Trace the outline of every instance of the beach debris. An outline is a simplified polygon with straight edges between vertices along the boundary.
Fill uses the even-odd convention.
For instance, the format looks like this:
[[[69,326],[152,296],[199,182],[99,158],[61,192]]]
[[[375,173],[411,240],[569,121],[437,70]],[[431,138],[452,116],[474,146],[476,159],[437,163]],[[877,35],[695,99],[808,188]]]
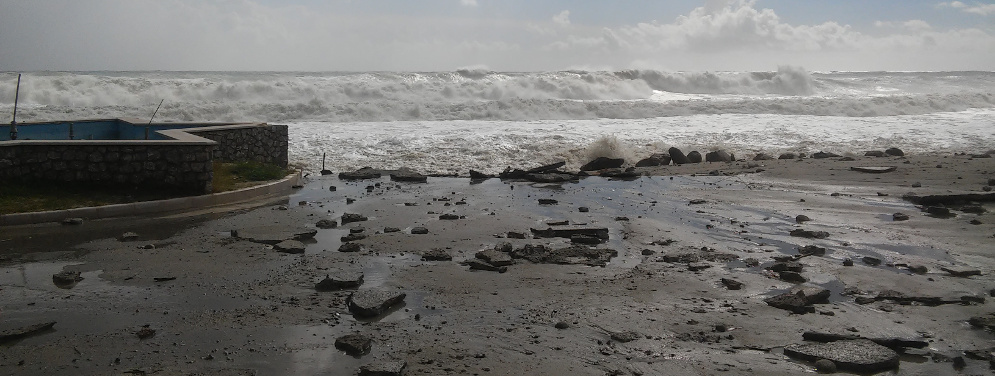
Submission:
[[[910,217],[906,214],[899,212],[893,214],[893,221],[906,221],[910,219]]]
[[[178,279],[175,277],[154,277],[153,280],[155,282],[165,282],[172,281]]]
[[[127,232],[123,234],[118,238],[118,240],[124,242],[135,241],[139,239],[139,235],[137,233],[133,232]]]
[[[808,344],[801,345],[797,344],[789,345],[784,348],[784,354],[790,357],[807,361],[815,361],[823,359],[830,360],[841,370],[863,373],[870,373],[897,368],[899,364],[899,354],[893,350],[865,339],[843,340],[826,343]]]
[[[805,331],[802,336],[804,340],[816,342],[832,342],[844,340],[856,340],[860,339],[869,340],[886,347],[894,349],[913,348],[923,348],[927,347],[929,343],[922,339],[911,338],[891,337],[870,338],[851,334],[841,334],[813,331]]]
[[[741,282],[733,279],[727,278],[721,278],[720,283],[728,289],[731,290],[739,290],[743,288],[745,284]]]
[[[451,261],[453,257],[449,253],[444,250],[440,248],[436,248],[429,250],[422,253],[422,261]]]
[[[354,253],[362,251],[362,247],[360,244],[356,243],[347,242],[340,245],[338,249],[339,252],[350,253]]]
[[[639,161],[635,165],[635,167],[647,167],[664,166],[669,165],[671,161],[671,157],[669,154],[659,153],[655,153],[650,156]]]
[[[672,161],[675,165],[679,165],[691,163],[687,156],[679,149],[675,147],[671,147],[668,151]]]
[[[718,150],[706,153],[705,158],[706,162],[730,162],[734,160],[734,156],[723,150]]]
[[[357,271],[348,271],[338,270],[329,273],[320,281],[315,284],[315,290],[320,291],[331,291],[348,288],[356,288],[363,284],[364,280],[364,273]]]
[[[701,154],[697,151],[692,151],[687,154],[687,160],[691,163],[701,163],[703,159]]]
[[[319,220],[316,224],[316,227],[320,229],[331,229],[339,227],[337,221],[328,219],[321,219],[323,220]]]
[[[626,161],[622,158],[617,158],[599,157],[593,160],[592,160],[580,167],[580,171],[593,171],[602,170],[621,167]]]
[[[350,213],[344,213],[341,218],[342,225],[355,222],[367,221],[368,219],[367,217],[360,214]]]
[[[306,247],[302,242],[295,240],[285,240],[273,246],[277,251],[285,253],[296,254],[300,254],[305,252]]]
[[[569,225],[565,226],[552,226],[542,229],[531,228],[530,230],[534,237],[539,238],[550,238],[555,237],[571,239],[574,235],[582,235],[594,237],[606,241],[609,239],[609,232],[608,228],[602,227],[594,227],[579,225]]]
[[[146,339],[155,336],[156,332],[156,330],[150,328],[149,325],[145,325],[134,334],[140,339]]]
[[[802,223],[806,222],[811,221],[811,218],[805,215],[799,215],[795,217],[796,224],[797,223]]]
[[[83,218],[73,217],[75,218],[65,218],[61,223],[64,225],[82,225],[84,221]]]
[[[50,322],[47,322],[29,325],[0,331],[0,343],[11,341],[23,338],[52,328],[56,324],[55,320]]]
[[[814,245],[807,245],[798,249],[799,254],[805,256],[824,256],[826,252],[825,248]]]
[[[904,152],[900,149],[895,147],[890,148],[886,149],[884,153],[890,156],[905,156]]]
[[[393,306],[402,303],[407,294],[402,292],[377,288],[372,289],[360,290],[355,292],[348,297],[348,309],[354,316],[362,318],[375,317],[381,315]]]
[[[853,166],[849,168],[852,171],[867,173],[885,173],[892,172],[897,170],[897,166]]]
[[[494,266],[506,266],[514,264],[514,261],[509,254],[495,249],[488,249],[486,250],[480,251],[475,254],[476,258],[484,261]]]
[[[828,238],[830,234],[824,231],[815,231],[800,229],[795,229],[788,232],[791,236],[807,238],[822,239]]]
[[[374,361],[374,362],[361,366],[359,372],[359,376],[401,376],[403,373],[407,363],[403,361]]]
[[[412,227],[410,231],[411,234],[417,234],[421,235],[428,234],[429,232],[428,228],[422,227]]]
[[[365,167],[358,170],[349,172],[340,172],[338,176],[340,180],[360,180],[377,179],[381,177],[382,173],[369,167]]]
[[[314,238],[317,233],[316,229],[297,228],[286,226],[271,225],[254,227],[235,230],[231,233],[236,238],[262,244],[275,245],[285,240],[293,240],[302,241]]]
[[[394,173],[391,173],[390,176],[391,181],[403,182],[422,183],[426,183],[428,177],[413,171],[405,169],[402,169]]]
[[[505,273],[507,270],[507,266],[499,266],[493,265],[483,260],[474,258],[465,260],[462,264],[463,265],[469,266],[471,270],[493,271],[501,273]]]
[[[370,338],[358,333],[354,333],[339,337],[334,341],[334,347],[345,352],[349,355],[355,356],[359,356],[368,354],[372,347],[372,341]]]
[[[54,284],[62,286],[75,284],[75,283],[84,280],[79,271],[63,271],[52,275],[52,279]]]
[[[606,266],[610,259],[618,255],[618,251],[611,249],[602,249],[592,248],[585,246],[573,246],[557,249],[552,249],[544,245],[536,245],[528,244],[511,252],[511,257],[518,259],[524,259],[534,263],[553,264],[576,264],[592,266]]]
[[[340,237],[340,241],[344,243],[356,241],[366,239],[367,235],[359,233],[351,233],[343,237]]]

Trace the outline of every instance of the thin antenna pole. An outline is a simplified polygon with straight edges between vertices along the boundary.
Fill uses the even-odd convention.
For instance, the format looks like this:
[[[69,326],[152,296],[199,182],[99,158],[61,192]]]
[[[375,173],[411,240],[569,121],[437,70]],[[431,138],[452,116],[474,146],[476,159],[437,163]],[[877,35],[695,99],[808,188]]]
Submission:
[[[17,84],[15,94],[15,100],[12,119],[11,123],[10,138],[12,140],[16,140],[17,138],[16,116],[17,108],[19,97],[19,87],[21,79],[21,74],[18,74]]]
[[[164,101],[164,99],[162,99],[154,112],[151,117],[148,124],[145,129],[145,140],[149,140],[149,128],[151,125],[154,118],[161,106]]]

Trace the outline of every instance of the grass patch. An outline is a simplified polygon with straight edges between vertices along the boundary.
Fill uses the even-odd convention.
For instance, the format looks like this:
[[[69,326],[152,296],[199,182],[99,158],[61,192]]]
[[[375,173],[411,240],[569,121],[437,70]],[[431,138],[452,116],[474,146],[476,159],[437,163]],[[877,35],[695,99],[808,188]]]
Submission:
[[[214,171],[212,185],[212,192],[222,192],[240,189],[250,186],[256,185],[256,182],[269,181],[283,178],[291,172],[290,170],[271,164],[256,162],[248,162],[226,163],[216,162],[212,165]]]

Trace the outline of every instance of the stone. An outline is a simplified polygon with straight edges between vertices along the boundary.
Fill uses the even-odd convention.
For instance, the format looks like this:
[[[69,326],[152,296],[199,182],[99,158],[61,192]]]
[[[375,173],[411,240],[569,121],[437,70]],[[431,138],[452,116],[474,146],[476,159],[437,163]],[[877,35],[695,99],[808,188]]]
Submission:
[[[964,278],[972,276],[981,275],[981,270],[972,268],[964,267],[949,266],[947,267],[941,267],[940,269],[945,272],[952,276],[956,277],[960,277]]]
[[[701,154],[697,151],[693,151],[687,154],[687,158],[690,163],[701,163],[703,159]]]
[[[557,205],[558,203],[558,201],[554,199],[538,199],[539,206],[540,205]]]
[[[609,232],[608,228],[602,227],[593,227],[576,225],[578,226],[551,226],[544,229],[538,229],[532,228],[530,230],[535,237],[540,238],[560,237],[561,238],[572,238],[572,236],[577,234],[595,237],[604,240],[609,240]]]
[[[568,329],[570,326],[567,322],[563,321],[558,321],[554,326],[554,328],[559,329]]]
[[[332,291],[342,289],[359,287],[364,281],[364,275],[362,272],[354,271],[336,271],[328,274],[320,281],[315,286],[315,290],[320,291]]]
[[[866,339],[844,340],[825,343],[798,345],[789,345],[784,348],[784,354],[790,357],[807,361],[817,361],[823,359],[833,361],[840,370],[862,373],[872,373],[897,368],[899,364],[899,355],[895,351]]]
[[[609,337],[613,340],[620,343],[626,343],[631,342],[643,337],[640,333],[633,331],[623,331],[619,332],[610,332]]]
[[[356,171],[348,172],[343,172],[339,173],[339,179],[344,180],[360,180],[377,179],[382,176],[381,172],[371,169],[373,168],[365,167]]]
[[[770,160],[775,159],[770,154],[764,153],[758,153],[753,159],[753,161],[759,161]]]
[[[295,240],[285,240],[273,246],[275,250],[285,253],[296,254],[300,254],[305,252],[306,247],[302,242]]]
[[[817,372],[826,374],[837,373],[837,368],[836,364],[832,361],[827,359],[820,359],[814,363]]]
[[[428,234],[429,232],[428,228],[422,227],[414,227],[410,229],[411,234],[417,234],[421,235]]]
[[[679,149],[675,147],[671,147],[668,151],[669,156],[670,156],[672,161],[675,165],[679,165],[691,163],[687,156]]]
[[[579,207],[578,210],[580,212],[585,213],[589,212],[590,209],[587,207]]]
[[[394,227],[386,227],[383,229],[383,233],[393,233],[400,232],[401,230],[401,229]]]
[[[492,271],[501,273],[505,273],[507,270],[507,266],[496,266],[489,263],[480,259],[468,259],[461,264],[468,266],[472,270]]]
[[[890,156],[904,156],[904,152],[901,149],[893,147],[886,150],[885,149],[885,154],[889,155]]]
[[[458,220],[461,218],[460,216],[455,214],[447,213],[448,214],[443,214],[439,216],[440,221],[441,220]]]
[[[795,229],[790,231],[790,236],[809,238],[819,239],[823,239],[828,238],[830,234],[824,231],[815,231],[800,229]]]
[[[484,173],[473,170],[470,170],[469,173],[471,180],[483,180],[490,179],[494,177],[494,175]]]
[[[782,271],[778,273],[779,279],[786,282],[797,283],[804,283],[808,281],[804,276],[797,272],[789,271]]]
[[[814,308],[806,304],[806,298],[790,292],[787,292],[763,299],[765,303],[772,307],[790,311],[797,314],[802,314],[814,312]]]
[[[342,225],[355,222],[367,221],[369,219],[364,216],[359,214],[349,213],[344,213],[341,218]]]
[[[606,240],[604,240],[594,236],[582,234],[572,234],[570,238],[571,243],[578,244],[595,245],[600,244]]]
[[[406,368],[406,362],[402,361],[376,361],[371,363],[361,366],[359,372],[359,376],[402,376],[405,368]]]
[[[878,266],[882,263],[881,259],[874,257],[868,256],[866,256],[862,258],[863,263],[870,266]]]
[[[356,241],[366,239],[367,235],[359,233],[352,233],[340,238],[340,241],[344,243]]]
[[[580,167],[580,171],[594,171],[607,169],[612,168],[619,168],[625,163],[624,159],[620,158],[615,158],[599,157]]]
[[[969,324],[974,327],[991,331],[995,331],[995,313],[989,313],[988,315],[971,317],[968,321]]]
[[[147,339],[152,337],[156,335],[156,330],[147,327],[143,327],[143,328],[139,330],[134,334],[140,339]]]
[[[359,290],[350,295],[348,299],[348,306],[349,310],[354,316],[362,318],[367,317],[375,317],[384,313],[395,305],[402,303],[407,294],[397,291],[375,288],[376,289]]]
[[[339,252],[350,253],[362,252],[362,247],[360,244],[354,243],[342,243],[338,249]]]
[[[526,234],[521,232],[520,232],[511,231],[507,232],[506,237],[512,239],[526,239],[527,235]]]
[[[926,266],[922,265],[910,265],[908,268],[909,271],[913,273],[922,275],[928,273],[928,269]]]
[[[816,304],[824,304],[829,302],[829,297],[831,296],[831,292],[824,288],[813,286],[798,286],[793,288],[792,288],[790,292],[803,298],[807,305]]]
[[[511,256],[506,253],[497,250],[491,249],[476,252],[475,257],[484,261],[496,267],[512,265],[514,261]]]
[[[727,152],[723,150],[717,150],[710,152],[706,153],[705,158],[706,162],[729,162],[733,161],[732,156]]]
[[[798,249],[799,254],[805,256],[824,256],[826,252],[825,248],[814,245],[808,245],[802,247]]]
[[[422,255],[422,261],[451,261],[452,257],[449,253],[444,250],[439,248],[435,248],[428,251],[425,251]]]
[[[852,166],[849,170],[853,171],[865,173],[870,173],[874,174],[883,173],[893,172],[897,170],[897,166]]]
[[[886,155],[884,151],[877,150],[879,151],[866,151],[864,155],[864,156],[873,157],[885,157]]]
[[[745,284],[739,281],[727,278],[721,278],[721,282],[727,289],[732,290],[739,290],[743,288]]]
[[[965,213],[980,214],[986,213],[986,209],[979,205],[969,205],[967,206],[963,206],[960,210]]]
[[[327,219],[321,219],[323,220],[319,220],[316,224],[316,227],[320,229],[331,229],[335,228],[339,225],[336,221]]]
[[[427,176],[412,171],[406,170],[403,170],[390,174],[391,181],[401,182],[422,183],[426,183],[428,178]]]
[[[910,219],[910,217],[906,214],[898,212],[893,214],[893,221],[906,221]]]
[[[57,285],[70,285],[83,280],[79,271],[63,271],[52,275],[53,282]]]
[[[802,272],[803,267],[800,263],[792,261],[780,261],[772,264],[768,269],[775,272],[790,271],[798,273]]]
[[[794,159],[796,158],[796,154],[788,152],[789,153],[782,153],[778,158],[779,160]]]
[[[694,262],[696,263],[691,263],[687,264],[687,267],[689,271],[695,272],[707,269],[712,267],[712,265],[706,262]]]
[[[235,230],[232,234],[240,239],[262,244],[275,245],[285,240],[293,240],[302,241],[315,238],[313,237],[317,234],[317,230],[313,229],[274,225],[266,225]]]
[[[670,154],[657,153],[639,161],[635,165],[635,167],[646,167],[665,166],[670,164],[671,158]]]
[[[812,157],[814,159],[818,159],[835,158],[840,157],[842,156],[834,153],[825,152],[821,151],[813,154]]]
[[[527,170],[526,172],[530,174],[543,174],[553,172],[566,165],[566,161],[560,161],[554,163],[541,166]]]
[[[350,334],[339,337],[335,340],[334,347],[343,351],[352,356],[359,356],[368,354],[372,347],[372,341],[369,337],[356,333]]]
[[[50,322],[46,322],[24,326],[16,328],[0,331],[0,343],[11,341],[26,337],[36,333],[42,332],[51,329],[56,324],[55,320]]]
[[[60,222],[64,225],[80,225],[84,222],[83,218],[67,218]]]
[[[551,249],[543,245],[537,245],[527,244],[521,248],[515,249],[511,254],[512,257],[518,259],[524,259],[534,263],[557,264],[576,264],[592,266],[606,266],[610,259],[618,255],[618,251],[611,249],[602,249],[592,248],[585,246],[574,246],[557,249]]]
[[[811,221],[811,218],[805,215],[797,215],[795,218],[796,223],[802,223],[806,222]]]
[[[137,233],[133,232],[127,232],[123,234],[119,237],[119,241],[126,242],[135,241],[139,239],[139,235]]]

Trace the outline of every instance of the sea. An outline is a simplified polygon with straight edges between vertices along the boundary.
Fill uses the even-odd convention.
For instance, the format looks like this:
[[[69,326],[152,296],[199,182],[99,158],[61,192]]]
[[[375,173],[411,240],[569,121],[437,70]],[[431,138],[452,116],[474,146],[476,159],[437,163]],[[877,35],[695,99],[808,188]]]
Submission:
[[[17,122],[130,117],[159,121],[258,122],[289,125],[290,162],[312,169],[350,170],[367,166],[385,169],[407,167],[426,174],[465,174],[471,169],[495,174],[508,167],[529,167],[563,160],[574,168],[597,156],[623,157],[632,162],[675,146],[687,152],[725,149],[742,158],[762,153],[826,151],[844,155],[861,155],[866,151],[897,147],[908,153],[979,153],[995,149],[995,72],[817,72],[787,65],[768,72],[671,72],[644,70],[526,72],[498,72],[479,70],[432,72],[22,72],[17,112]],[[4,72],[0,74],[0,122],[9,121],[14,105],[18,72]]]

